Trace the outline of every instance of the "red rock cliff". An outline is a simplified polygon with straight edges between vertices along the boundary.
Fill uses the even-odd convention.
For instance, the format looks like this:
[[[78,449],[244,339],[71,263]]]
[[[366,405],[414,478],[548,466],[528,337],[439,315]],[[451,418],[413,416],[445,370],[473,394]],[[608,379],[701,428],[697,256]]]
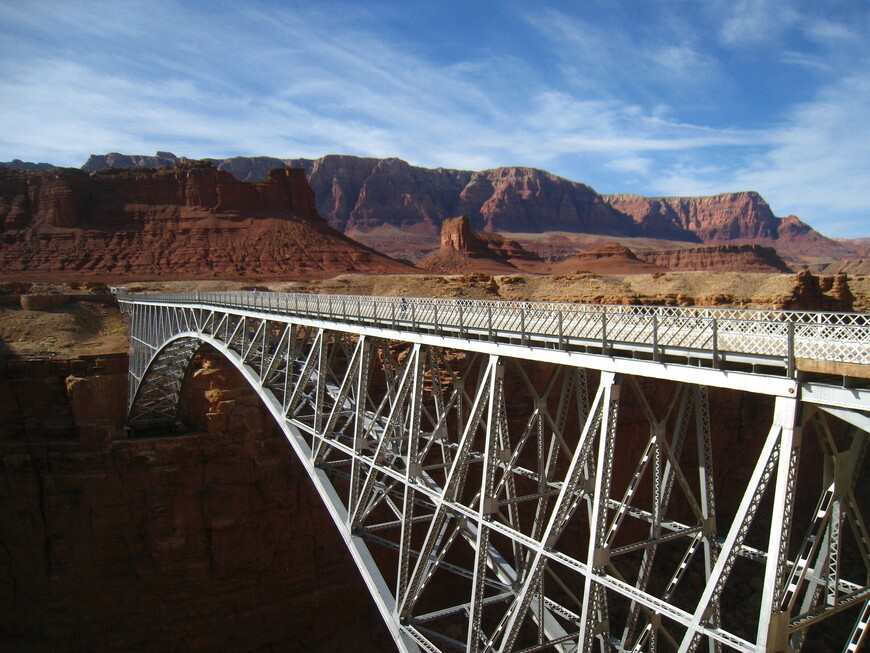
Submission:
[[[303,168],[316,195],[318,210],[334,228],[390,249],[390,238],[363,235],[382,226],[394,227],[414,236],[428,236],[427,247],[437,247],[440,225],[445,219],[462,214],[469,216],[473,230],[531,233],[558,231],[616,236],[635,236],[698,243],[753,243],[778,247],[779,251],[798,256],[857,257],[857,253],[847,245],[829,240],[793,216],[778,219],[761,196],[754,192],[727,193],[708,197],[672,197],[650,198],[633,195],[600,195],[588,186],[533,168],[509,167],[480,171],[421,168],[396,158],[380,159],[333,154],[317,159],[273,159],[266,157],[239,157],[214,161],[215,165],[245,180],[262,179],[268,166],[285,165]],[[107,165],[153,165],[184,160],[166,152],[153,157],[129,156],[115,154],[91,157],[85,167],[91,171]],[[396,253],[407,249],[407,243],[395,247]]]
[[[787,273],[792,271],[777,254],[775,249],[758,245],[723,245],[719,246],[664,250],[637,250],[637,256],[643,260],[671,270],[747,271],[760,272],[774,272]]]
[[[89,174],[68,168],[39,173],[0,169],[0,222],[3,226],[0,265],[8,274],[32,271],[60,273],[88,272],[107,275],[164,276],[262,276],[328,274],[347,271],[402,272],[410,269],[336,232],[317,214],[313,192],[301,169],[275,169],[264,182],[244,183],[206,163],[183,163],[157,170],[115,169]]]
[[[185,386],[184,417],[201,428],[183,436],[131,440],[122,429],[126,391],[126,355],[65,361],[0,361],[0,489],[0,538],[4,569],[0,579],[0,649],[7,651],[282,651],[313,643],[371,610],[371,599],[336,529],[285,439],[237,372],[214,359]],[[392,643],[379,622],[348,635],[355,645],[343,650],[388,651]]]
[[[824,237],[794,216],[783,218],[776,217],[767,203],[758,193],[749,191],[702,197],[666,197],[650,198],[633,195],[604,195],[605,201],[616,210],[632,218],[642,232],[652,237],[686,240],[710,244],[733,242],[768,245],[796,254],[808,254],[814,251],[817,255],[842,256],[854,255],[852,251],[832,240]]]

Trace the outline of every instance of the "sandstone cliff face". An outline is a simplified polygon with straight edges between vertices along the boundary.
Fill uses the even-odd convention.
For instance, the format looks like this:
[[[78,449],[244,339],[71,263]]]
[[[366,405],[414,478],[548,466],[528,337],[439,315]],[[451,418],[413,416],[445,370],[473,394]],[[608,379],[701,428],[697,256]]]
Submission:
[[[0,222],[3,228],[0,250],[0,264],[6,273],[42,272],[148,276],[266,276],[328,274],[347,271],[403,272],[411,269],[355,242],[329,227],[316,211],[315,198],[301,169],[274,169],[265,181],[246,184],[206,163],[183,163],[155,170],[112,169],[94,174],[65,168],[43,173],[0,170]]]
[[[479,231],[535,232],[548,230],[591,231],[609,234],[629,234],[634,230],[631,221],[611,210],[591,188],[532,168],[502,168],[478,172],[455,170],[418,168],[398,159],[362,159],[355,157],[333,155],[315,161],[293,160],[289,162],[305,168],[318,199],[318,210],[338,229],[348,231],[367,231],[384,224],[390,224],[415,233],[437,234],[444,219],[461,214],[469,217],[472,228]]]
[[[638,258],[671,270],[745,271],[752,272],[783,272],[787,273],[792,271],[788,266],[777,254],[775,249],[758,245],[724,245],[720,246],[665,250],[637,250]]]
[[[605,195],[605,199],[612,207],[633,219],[643,232],[652,237],[691,241],[710,244],[732,242],[753,243],[771,246],[792,254],[836,256],[853,256],[855,252],[820,234],[794,216],[779,218],[774,215],[770,207],[757,192],[726,193],[707,197],[671,197],[649,198],[633,195]]]
[[[462,212],[471,216],[474,225],[474,216],[479,213],[483,228],[489,231],[524,232],[563,231],[598,233],[612,235],[628,235],[635,231],[631,222],[613,211],[594,190],[583,184],[569,181],[539,170],[528,168],[500,168],[475,174],[470,184],[463,191],[462,198],[467,203]],[[477,202],[486,192],[489,196],[478,207]]]
[[[437,233],[438,222],[460,213],[469,216],[473,230],[537,233],[548,230],[674,240],[696,243],[754,243],[774,247],[795,256],[855,257],[855,253],[848,245],[829,240],[795,217],[777,218],[758,192],[727,193],[708,197],[647,198],[633,195],[599,195],[588,186],[530,168],[502,168],[479,172],[418,168],[396,159],[380,160],[334,155],[315,160],[287,160],[305,169],[318,198],[318,209],[338,230],[368,230],[384,223],[424,233]]]
[[[253,181],[264,177],[269,166],[290,166],[303,168],[316,195],[318,210],[334,228],[369,242],[390,246],[390,240],[376,235],[371,242],[362,235],[384,226],[394,227],[409,235],[429,236],[428,247],[436,248],[441,223],[452,216],[467,215],[474,230],[521,233],[552,231],[655,238],[702,244],[755,243],[773,247],[792,256],[856,257],[857,253],[844,244],[826,238],[793,216],[779,219],[757,192],[728,193],[707,197],[673,197],[649,198],[633,195],[600,195],[587,186],[533,168],[509,167],[478,171],[421,168],[395,158],[379,159],[330,154],[319,159],[277,159],[261,157],[212,160],[219,169],[227,170],[239,178]],[[183,160],[169,153],[158,153],[157,157],[92,156],[85,167],[91,171],[106,165],[159,165]],[[395,252],[407,250],[407,243],[399,243]]]
[[[287,443],[238,374],[213,360],[186,385],[183,416],[201,429],[179,437],[130,439],[122,429],[126,392],[126,355],[63,361],[3,360],[0,369],[0,534],[4,571],[0,578],[0,649],[7,651],[58,652],[110,650],[145,651],[287,651],[320,639],[370,610],[371,599],[329,517]],[[328,650],[383,651],[392,646],[380,622],[372,621],[350,635],[353,646]]]
[[[611,206],[631,217],[647,234],[670,234],[680,240],[688,239],[700,242],[711,242],[733,240],[741,238],[772,238],[776,236],[779,219],[774,216],[769,206],[756,192],[722,194],[708,197],[677,197],[647,198],[631,195],[608,195],[604,198]]]

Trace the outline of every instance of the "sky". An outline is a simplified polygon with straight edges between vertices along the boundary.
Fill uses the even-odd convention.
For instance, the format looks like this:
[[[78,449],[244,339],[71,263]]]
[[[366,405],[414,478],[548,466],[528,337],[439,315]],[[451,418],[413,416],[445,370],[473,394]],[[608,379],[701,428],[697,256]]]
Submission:
[[[591,186],[599,192],[664,196],[703,195],[746,190],[759,191],[778,216],[794,214],[829,237],[870,237],[870,0],[526,0],[340,1],[332,0],[88,1],[0,0],[0,162],[17,159],[80,167],[92,153],[154,154],[158,149],[190,158],[239,156],[316,157],[332,154],[401,158],[415,165],[478,170],[503,166],[532,166]]]

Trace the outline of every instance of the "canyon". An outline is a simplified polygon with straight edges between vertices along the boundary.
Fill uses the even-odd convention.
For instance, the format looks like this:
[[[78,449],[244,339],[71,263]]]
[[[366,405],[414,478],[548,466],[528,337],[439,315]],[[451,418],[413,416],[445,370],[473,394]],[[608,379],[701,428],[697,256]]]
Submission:
[[[88,355],[61,360],[3,360],[0,369],[0,456],[4,481],[0,495],[0,522],[4,573],[0,577],[0,646],[4,651],[165,650],[213,650],[382,651],[392,646],[340,536],[281,433],[236,370],[204,352],[186,387],[182,413],[188,430],[165,437],[133,438],[124,430],[127,354]]]
[[[0,619],[0,646],[11,651],[141,650],[382,651],[392,647],[342,543],[282,434],[236,371],[206,347],[186,379],[176,431],[135,438],[123,428],[127,361],[124,351],[74,354],[51,359],[57,345],[44,341],[42,359],[16,355],[24,345],[61,329],[92,329],[69,337],[79,342],[124,325],[112,304],[103,302],[104,287],[64,288],[44,305],[33,299],[47,289],[27,284],[7,284],[0,314],[5,351],[0,369],[0,455],[4,481],[0,501],[4,581],[0,586],[6,610]],[[773,407],[768,397],[714,389],[710,402],[715,447],[716,481],[724,514],[732,513]],[[400,275],[350,275],[330,279],[288,282],[286,289],[386,294],[390,283],[439,288],[442,296],[533,297],[541,275],[486,276],[427,278]],[[813,301],[852,301],[837,278],[818,278],[806,272],[796,276],[759,274],[755,278],[787,280],[776,302],[792,306]],[[627,391],[618,415],[628,456],[639,454],[650,427],[640,406]],[[701,297],[663,294],[676,279],[702,275],[673,274],[627,275],[625,279],[647,278],[658,293],[633,300],[692,303]],[[734,620],[761,597],[761,584],[747,575],[741,582],[739,600],[726,606]],[[643,391],[656,406],[669,396],[668,383],[644,380]],[[833,630],[812,631],[812,650],[829,651],[838,626]],[[812,478],[818,458],[809,438],[802,468]],[[5,325],[18,319],[46,326],[27,335]],[[760,302],[757,281],[743,286],[757,294],[731,297],[733,304]],[[154,283],[141,288],[189,289],[191,282]],[[528,366],[527,374],[540,382],[548,377],[545,367]],[[609,280],[578,275],[576,288]],[[617,472],[616,486],[629,482],[629,468]],[[83,307],[89,306],[88,321],[77,320]]]
[[[870,282],[859,245],[827,239],[793,216],[778,219],[757,193],[734,193],[705,198],[651,198],[599,194],[587,186],[525,167],[485,171],[425,170],[399,160],[333,156],[316,159],[239,158],[198,162],[159,152],[156,157],[93,156],[83,170],[55,169],[44,164],[0,170],[0,335],[0,420],[2,600],[0,647],[12,651],[136,650],[381,651],[393,646],[338,535],[292,451],[240,376],[205,349],[185,384],[180,428],[161,437],[134,438],[124,428],[127,352],[125,327],[106,284],[125,283],[130,291],[251,289],[300,292],[603,303],[870,311]],[[712,396],[721,467],[716,478],[727,493],[747,472],[740,450],[753,450],[770,405],[724,391]],[[647,425],[630,405],[622,415],[642,440]],[[760,587],[746,579],[746,601],[757,600]],[[813,650],[827,651],[823,632]]]

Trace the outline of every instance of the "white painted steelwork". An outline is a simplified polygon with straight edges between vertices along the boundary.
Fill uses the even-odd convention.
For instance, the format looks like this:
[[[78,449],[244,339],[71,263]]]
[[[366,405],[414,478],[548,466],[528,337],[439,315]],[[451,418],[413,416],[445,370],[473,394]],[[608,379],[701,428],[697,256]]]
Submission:
[[[400,650],[561,651],[810,651],[817,622],[849,618],[839,643],[843,651],[857,651],[866,635],[870,602],[870,542],[862,513],[867,510],[865,456],[870,435],[870,390],[799,375],[802,359],[870,366],[870,330],[865,315],[610,306],[251,293],[187,293],[172,295],[118,295],[131,320],[130,425],[134,431],[173,422],[187,365],[204,342],[237,366],[280,425],[331,514]],[[711,425],[710,402],[740,393],[771,405],[766,437],[735,452],[719,451],[723,425]],[[740,487],[713,488],[723,465],[747,470]],[[806,448],[812,464],[799,464]]]

